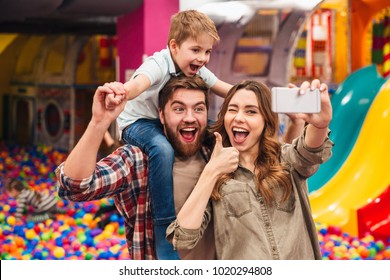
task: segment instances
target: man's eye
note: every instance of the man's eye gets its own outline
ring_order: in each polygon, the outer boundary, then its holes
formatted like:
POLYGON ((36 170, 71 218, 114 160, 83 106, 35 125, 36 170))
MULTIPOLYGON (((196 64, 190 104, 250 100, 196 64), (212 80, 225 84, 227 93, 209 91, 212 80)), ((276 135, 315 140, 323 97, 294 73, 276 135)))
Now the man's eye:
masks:
POLYGON ((178 108, 174 108, 175 113, 176 112, 180 112, 184 111, 184 109, 179 107, 178 108))
POLYGON ((202 112, 206 110, 202 107, 197 107, 199 108, 195 108, 196 113, 197 112, 202 112))

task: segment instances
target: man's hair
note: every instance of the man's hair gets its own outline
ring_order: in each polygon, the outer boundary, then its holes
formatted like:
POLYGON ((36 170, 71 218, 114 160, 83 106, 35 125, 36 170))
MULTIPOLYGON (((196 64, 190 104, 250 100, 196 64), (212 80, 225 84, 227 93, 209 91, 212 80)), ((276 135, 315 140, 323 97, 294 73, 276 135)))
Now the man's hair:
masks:
POLYGON ((168 45, 171 40, 174 39, 180 47, 185 40, 189 38, 197 39, 199 35, 204 32, 211 36, 214 40, 214 44, 219 42, 220 38, 217 31, 216 27, 213 21, 205 14, 195 10, 185 10, 175 14, 171 17, 170 30, 168 38, 168 45))
POLYGON ((205 96, 205 101, 206 107, 208 110, 209 106, 208 93, 208 89, 207 85, 200 76, 196 75, 192 77, 188 77, 184 75, 180 75, 178 76, 173 76, 165 85, 159 92, 159 108, 163 109, 176 90, 181 88, 199 90, 203 92, 205 96))

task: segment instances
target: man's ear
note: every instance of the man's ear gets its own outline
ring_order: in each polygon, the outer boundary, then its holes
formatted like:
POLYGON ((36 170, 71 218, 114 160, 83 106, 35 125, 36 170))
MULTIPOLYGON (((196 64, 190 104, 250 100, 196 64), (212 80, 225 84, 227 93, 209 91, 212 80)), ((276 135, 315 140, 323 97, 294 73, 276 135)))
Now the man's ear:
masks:
POLYGON ((159 110, 159 115, 160 121, 162 125, 165 125, 164 120, 164 116, 163 111, 160 107, 158 110, 159 110))

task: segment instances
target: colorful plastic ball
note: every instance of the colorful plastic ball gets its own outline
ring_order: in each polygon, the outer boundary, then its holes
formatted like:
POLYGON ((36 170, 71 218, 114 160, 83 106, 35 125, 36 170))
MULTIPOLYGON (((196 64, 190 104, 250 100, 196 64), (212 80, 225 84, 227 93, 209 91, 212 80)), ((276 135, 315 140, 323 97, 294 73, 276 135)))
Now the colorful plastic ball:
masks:
POLYGON ((381 240, 380 240, 376 242, 376 246, 378 247, 378 251, 382 251, 383 250, 385 246, 383 241, 381 240))
POLYGON ((93 219, 93 215, 89 213, 86 213, 83 218, 83 222, 88 225, 93 219))
POLYGON ((63 258, 65 255, 65 250, 61 247, 55 247, 53 253, 54 257, 58 259, 63 258))
POLYGON ((34 230, 32 229, 30 229, 26 231, 26 235, 25 233, 27 239, 30 240, 34 239, 36 236, 36 234, 34 230))
POLYGON ((63 242, 61 237, 57 237, 55 240, 56 247, 57 246, 62 247, 63 246, 63 242))
POLYGON ((33 258, 35 259, 42 260, 43 258, 42 252, 41 251, 37 251, 33 254, 33 258))
POLYGON ((94 258, 92 254, 88 252, 88 253, 85 254, 85 260, 92 260, 94 258))
POLYGON ((113 222, 118 222, 119 218, 117 214, 113 214, 112 216, 111 214, 110 221, 113 222))
POLYGON ((87 237, 84 243, 86 246, 90 247, 95 245, 95 244, 94 240, 90 237, 87 237))
POLYGON ((388 247, 383 251, 382 255, 383 253, 384 259, 389 260, 390 260, 390 247, 388 247))
POLYGON ((35 225, 36 224, 32 221, 28 221, 26 225, 27 228, 29 229, 33 229, 33 228, 35 225))
POLYGON ((15 217, 14 216, 11 216, 7 217, 7 223, 12 226, 15 225, 16 221, 15 217))
POLYGON ((25 241, 22 237, 16 236, 14 241, 15 245, 19 248, 23 248, 25 245, 25 241))
POLYGON ((33 229, 38 235, 41 231, 41 227, 38 225, 41 225, 41 223, 39 224, 35 224, 33 228, 33 229))
POLYGON ((41 234, 41 240, 46 241, 50 240, 51 236, 52 235, 48 232, 45 232, 41 234))
POLYGON ((118 233, 119 235, 123 235, 125 232, 125 230, 123 226, 122 226, 118 228, 118 233))
POLYGON ((321 228, 318 232, 322 235, 326 235, 327 233, 327 229, 325 228, 321 228))
POLYGON ((384 258, 383 254, 380 253, 374 256, 376 257, 373 259, 378 260, 383 260, 384 258))
POLYGON ((107 224, 105 227, 104 231, 106 231, 111 234, 115 231, 115 227, 114 225, 110 223, 111 224, 107 224))
POLYGON ((359 254, 362 258, 366 258, 368 257, 370 253, 368 249, 362 245, 358 247, 357 250, 359 254))

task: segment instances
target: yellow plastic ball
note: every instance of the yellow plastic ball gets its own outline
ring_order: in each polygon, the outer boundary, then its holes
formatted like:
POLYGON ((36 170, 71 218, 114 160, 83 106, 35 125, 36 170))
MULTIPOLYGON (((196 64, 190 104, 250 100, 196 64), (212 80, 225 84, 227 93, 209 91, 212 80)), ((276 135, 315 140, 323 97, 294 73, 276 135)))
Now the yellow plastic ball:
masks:
POLYGON ((54 252, 53 250, 53 255, 58 259, 59 259, 65 256, 65 250, 61 247, 55 247, 54 252))
POLYGON ((7 223, 10 225, 15 225, 16 221, 15 217, 14 216, 11 216, 7 217, 7 223))
POLYGON ((35 238, 36 234, 34 230, 32 229, 30 229, 26 231, 25 235, 28 240, 33 240, 31 239, 35 238))

